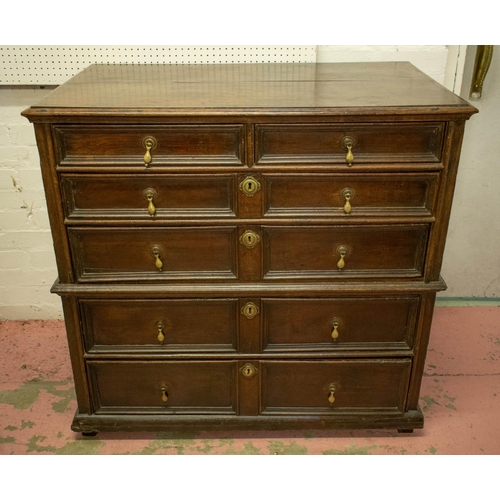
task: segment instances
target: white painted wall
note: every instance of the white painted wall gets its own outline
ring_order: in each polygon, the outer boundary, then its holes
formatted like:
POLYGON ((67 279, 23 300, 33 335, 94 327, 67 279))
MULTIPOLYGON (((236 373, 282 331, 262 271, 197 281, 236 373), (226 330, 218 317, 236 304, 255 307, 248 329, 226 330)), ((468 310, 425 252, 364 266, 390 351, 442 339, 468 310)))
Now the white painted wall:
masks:
POLYGON ((0 319, 62 318, 59 296, 51 295, 49 290, 57 275, 45 200, 33 127, 26 119, 20 116, 20 112, 39 100, 49 91, 38 89, 18 89, 0 88, 0 319))
MULTIPOLYGON (((483 86, 483 94, 480 100, 470 102, 479 109, 479 113, 473 116, 468 122, 466 127, 459 172, 443 264, 443 276, 449 287, 444 295, 456 297, 500 297, 500 110, 500 46, 495 46, 491 64, 483 86)), ((471 81, 471 76, 475 55, 475 47, 468 47, 461 97, 468 99, 471 81)))
MULTIPOLYGON (((62 317, 60 301, 57 296, 50 294, 49 290, 57 275, 39 165, 32 124, 20 116, 21 111, 43 98, 50 90, 44 89, 0 87, 0 319, 42 319, 62 317)), ((468 128, 464 150, 465 165, 459 178, 458 199, 454 209, 451 232, 446 254, 444 275, 450 285, 449 296, 498 296, 499 281, 488 284, 494 279, 495 253, 500 241, 492 230, 499 219, 499 203, 495 194, 498 190, 498 170, 495 166, 494 152, 498 156, 498 141, 487 141, 468 128), (487 162, 477 153, 492 150, 492 154, 487 162), (480 210, 480 222, 471 214, 480 210), (476 272, 481 263, 486 263, 481 272, 476 272)), ((441 83, 446 82, 447 62, 450 51, 446 45, 434 46, 317 46, 317 61, 381 61, 408 60, 441 83)), ((487 100, 492 92, 485 88, 485 101, 477 105, 485 106, 483 126, 489 127, 488 140, 497 128, 487 100)), ((496 76, 488 75, 487 86, 498 80, 500 62, 497 58, 492 64, 492 71, 497 68, 496 76)), ((481 127, 475 116, 469 125, 476 128, 481 127)))

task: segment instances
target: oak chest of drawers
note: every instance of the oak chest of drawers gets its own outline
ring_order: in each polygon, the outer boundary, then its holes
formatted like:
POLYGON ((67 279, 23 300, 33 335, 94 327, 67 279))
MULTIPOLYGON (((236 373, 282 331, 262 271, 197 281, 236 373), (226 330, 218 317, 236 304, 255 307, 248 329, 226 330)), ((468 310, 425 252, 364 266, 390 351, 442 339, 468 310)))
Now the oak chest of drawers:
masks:
POLYGON ((477 110, 407 63, 285 64, 185 66, 93 65, 23 113, 35 126, 59 275, 53 291, 62 297, 78 404, 72 428, 85 434, 105 430, 248 428, 396 428, 405 432, 424 426, 418 400, 436 292, 446 289, 440 271, 464 127, 464 123, 477 110))

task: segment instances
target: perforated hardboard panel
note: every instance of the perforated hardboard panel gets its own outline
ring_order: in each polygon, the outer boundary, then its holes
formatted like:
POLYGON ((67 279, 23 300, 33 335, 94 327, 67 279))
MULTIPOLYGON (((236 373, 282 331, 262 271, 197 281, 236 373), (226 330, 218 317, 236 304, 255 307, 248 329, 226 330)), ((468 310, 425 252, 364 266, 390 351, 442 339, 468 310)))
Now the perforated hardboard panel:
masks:
POLYGON ((0 85, 59 85, 92 64, 216 64, 249 63, 316 62, 316 46, 143 46, 0 46, 1 71, 0 76, 0 85))

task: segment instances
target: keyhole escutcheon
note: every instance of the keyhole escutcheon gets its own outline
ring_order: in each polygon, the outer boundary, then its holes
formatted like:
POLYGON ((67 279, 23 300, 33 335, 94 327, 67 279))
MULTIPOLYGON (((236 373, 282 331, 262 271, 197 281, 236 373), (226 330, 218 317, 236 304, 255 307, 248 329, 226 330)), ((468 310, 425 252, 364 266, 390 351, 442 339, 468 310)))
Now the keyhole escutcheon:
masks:
POLYGON ((240 238, 240 241, 245 247, 250 249, 253 248, 259 243, 260 239, 259 235, 254 232, 250 230, 248 230, 244 232, 240 238))
POLYGON ((240 184, 239 187, 242 192, 247 196, 251 197, 253 196, 260 190, 261 186, 258 180, 251 176, 247 176, 240 184))

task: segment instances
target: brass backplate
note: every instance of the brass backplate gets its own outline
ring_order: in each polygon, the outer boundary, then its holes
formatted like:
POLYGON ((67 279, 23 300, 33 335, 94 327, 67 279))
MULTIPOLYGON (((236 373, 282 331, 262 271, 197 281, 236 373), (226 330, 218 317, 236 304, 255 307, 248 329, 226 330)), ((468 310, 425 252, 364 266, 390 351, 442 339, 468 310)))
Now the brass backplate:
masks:
POLYGON ((355 141, 353 137, 349 136, 344 136, 341 140, 340 144, 342 148, 343 149, 347 151, 349 146, 352 147, 354 147, 355 143, 355 141))

